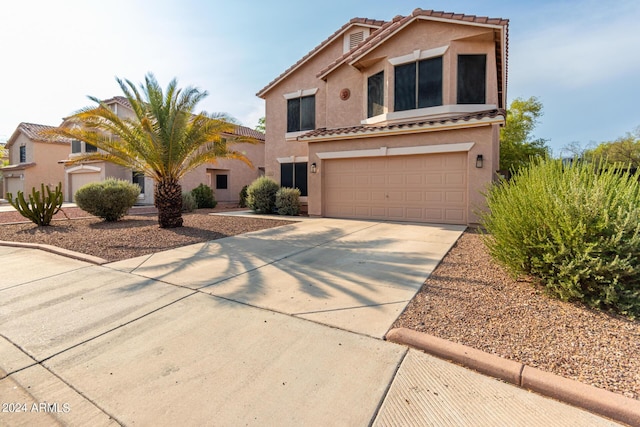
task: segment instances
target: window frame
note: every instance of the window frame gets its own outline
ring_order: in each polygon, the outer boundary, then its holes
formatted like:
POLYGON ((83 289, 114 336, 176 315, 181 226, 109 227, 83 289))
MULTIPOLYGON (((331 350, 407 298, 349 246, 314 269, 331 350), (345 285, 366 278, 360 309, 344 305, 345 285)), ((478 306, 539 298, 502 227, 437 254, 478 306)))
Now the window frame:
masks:
POLYGON ((315 94, 311 95, 303 96, 287 99, 287 133, 314 130, 316 121, 316 103, 315 94))
POLYGON ((27 160, 25 159, 27 158, 26 151, 26 145, 21 145, 19 148, 19 163, 26 163, 27 160))
POLYGON ((394 66, 394 112, 414 110, 424 108, 443 106, 444 78, 444 55, 440 55, 408 62, 399 63, 394 66), (438 75, 433 79, 433 71, 437 69, 438 75))
POLYGON ((458 54, 457 59, 456 94, 456 103, 460 105, 486 104, 487 82, 487 53, 481 53, 479 54, 458 54), (463 70, 462 59, 482 58, 482 79, 476 77, 480 74, 477 69, 472 69, 477 64, 467 63, 466 66, 471 68, 463 70), (482 85, 478 84, 482 80, 482 85), (476 89, 481 87, 481 91, 476 89))
POLYGON ((284 162, 280 163, 280 183, 281 187, 298 188, 301 193, 301 197, 305 197, 308 196, 308 161, 303 162, 284 162))
POLYGON ((374 117, 381 114, 384 114, 384 70, 382 70, 372 75, 367 78, 367 118, 374 117), (379 88, 372 86, 372 82, 380 86, 379 88), (372 93, 375 89, 380 89, 378 93, 372 93), (380 78, 380 82, 376 81, 380 78))
POLYGON ((215 177, 215 189, 218 190, 227 190, 229 189, 228 180, 228 174, 216 174, 215 177), (220 186, 221 182, 218 180, 222 180, 220 179, 224 178, 224 187, 220 186))

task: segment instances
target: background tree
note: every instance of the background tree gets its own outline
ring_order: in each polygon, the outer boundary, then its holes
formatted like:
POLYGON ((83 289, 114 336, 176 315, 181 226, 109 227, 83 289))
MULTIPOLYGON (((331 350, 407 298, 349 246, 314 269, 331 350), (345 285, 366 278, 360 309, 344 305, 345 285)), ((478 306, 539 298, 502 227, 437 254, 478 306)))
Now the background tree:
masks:
POLYGON ((631 167, 636 168, 640 167, 640 126, 632 132, 627 132, 624 136, 619 138, 614 141, 607 142, 603 142, 593 149, 585 151, 585 157, 589 160, 593 160, 604 159, 611 163, 622 163, 631 167))
POLYGON ((265 133, 266 131, 266 121, 265 117, 261 117, 258 121, 258 125, 255 128, 255 130, 260 132, 265 133))
POLYGON ((500 169, 514 171, 529 164, 531 160, 537 157, 547 157, 549 154, 549 148, 547 145, 547 140, 541 138, 533 139, 533 131, 543 113, 542 112, 543 107, 541 102, 535 97, 531 97, 527 99, 517 98, 512 101, 507 112, 506 123, 500 132, 500 169))
POLYGON ((116 79, 121 89, 131 105, 134 113, 132 118, 119 118, 110 108, 94 97, 88 97, 99 105, 79 111, 66 121, 64 127, 54 129, 51 133, 91 144, 101 149, 94 153, 89 153, 73 159, 73 164, 93 160, 107 161, 139 171, 154 180, 154 193, 155 205, 158 209, 158 221, 161 228, 182 227, 182 189, 179 181, 185 174, 203 164, 222 159, 238 159, 250 165, 250 161, 241 153, 229 149, 233 144, 241 142, 257 142, 250 138, 238 138, 227 141, 220 134, 234 134, 235 126, 225 114, 210 115, 204 112, 194 114, 195 107, 208 93, 192 87, 178 89, 176 78, 171 81, 164 93, 153 74, 149 73, 145 78, 145 83, 140 85, 140 90, 129 80, 116 79))

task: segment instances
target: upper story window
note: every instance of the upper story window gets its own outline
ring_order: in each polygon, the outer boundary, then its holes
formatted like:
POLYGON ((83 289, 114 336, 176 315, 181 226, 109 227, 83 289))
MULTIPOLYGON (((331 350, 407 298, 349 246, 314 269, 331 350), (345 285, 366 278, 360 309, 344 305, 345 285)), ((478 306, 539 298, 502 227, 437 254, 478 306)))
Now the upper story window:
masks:
POLYGON ((441 56, 395 66, 394 85, 394 111, 401 111, 442 105, 443 101, 443 75, 442 71, 443 65, 443 60, 441 56))
POLYGON ((315 129, 315 95, 307 96, 287 99, 287 132, 295 132, 315 129))
POLYGON ((473 54, 471 55, 458 55, 458 62, 457 66, 458 70, 457 81, 457 104, 485 104, 486 100, 486 54, 473 54))
POLYGON ((384 72, 382 71, 369 77, 367 84, 367 117, 373 117, 384 113, 384 72))
POLYGON ((71 146, 71 150, 72 154, 83 153, 83 152, 88 153, 98 152, 97 151, 97 147, 89 143, 83 143, 82 141, 76 140, 72 140, 71 146), (83 149, 83 144, 84 146, 84 152, 83 149))
POLYGON ((26 145, 25 147, 24 145, 19 147, 19 163, 26 163, 26 145))
POLYGON ((97 152, 97 147, 89 143, 85 143, 85 152, 89 153, 92 152, 97 152))

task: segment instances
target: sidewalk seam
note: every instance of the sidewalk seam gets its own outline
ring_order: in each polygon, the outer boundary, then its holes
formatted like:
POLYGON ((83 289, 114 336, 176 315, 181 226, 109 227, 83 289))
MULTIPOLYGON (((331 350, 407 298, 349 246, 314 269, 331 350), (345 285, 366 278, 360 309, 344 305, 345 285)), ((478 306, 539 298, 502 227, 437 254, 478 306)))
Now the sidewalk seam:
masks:
POLYGON ((397 365, 393 375, 386 388, 386 389, 380 399, 375 411, 374 412, 368 425, 368 427, 372 427, 373 424, 377 418, 382 406, 386 400, 392 386, 395 382, 399 371, 401 367, 409 352, 408 346, 405 351, 397 365))

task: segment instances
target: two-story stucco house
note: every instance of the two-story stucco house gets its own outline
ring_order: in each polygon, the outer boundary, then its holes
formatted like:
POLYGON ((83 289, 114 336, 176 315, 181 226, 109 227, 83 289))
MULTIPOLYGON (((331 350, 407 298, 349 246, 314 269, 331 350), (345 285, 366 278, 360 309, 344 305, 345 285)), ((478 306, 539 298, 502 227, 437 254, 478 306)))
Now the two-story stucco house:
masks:
POLYGON ((494 180, 499 158, 499 128, 504 124, 506 99, 508 20, 416 9, 410 16, 398 16, 387 22, 360 18, 354 18, 256 94, 266 101, 266 174, 284 186, 299 187, 310 215, 336 217, 461 224, 477 223, 476 209, 484 206, 483 190, 494 180))
POLYGON ((6 147, 9 158, 9 164, 1 169, 3 175, 4 195, 11 192, 15 198, 19 190, 29 195, 34 187, 39 190, 42 183, 53 189, 60 183, 64 183, 64 171, 57 162, 58 159, 67 156, 71 142, 63 138, 53 138, 44 136, 41 132, 54 128, 51 126, 28 123, 20 123, 7 142, 6 147))
MULTIPOLYGON (((214 191, 217 202, 237 202, 242 187, 249 184, 260 175, 264 174, 264 134, 242 126, 236 126, 234 134, 224 135, 228 140, 238 136, 251 137, 257 140, 257 144, 244 143, 235 145, 233 149, 244 153, 253 162, 253 168, 240 161, 222 159, 215 163, 205 164, 185 175, 181 182, 184 192, 189 191, 201 184, 209 185, 214 191)), ((88 161, 80 164, 68 165, 64 167, 64 180, 66 188, 65 200, 72 201, 74 193, 82 186, 88 183, 102 181, 110 177, 127 180, 138 184, 141 188, 139 199, 139 204, 153 204, 153 180, 136 171, 104 161, 88 161)), ((135 115, 127 98, 120 96, 101 101, 114 111, 120 118, 131 118, 135 115)), ((76 140, 71 142, 71 153, 60 163, 66 163, 74 157, 89 152, 97 150, 97 148, 76 140)))

